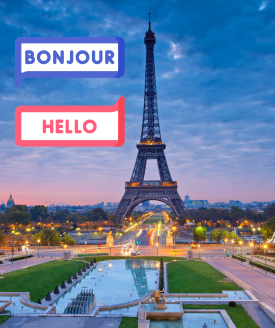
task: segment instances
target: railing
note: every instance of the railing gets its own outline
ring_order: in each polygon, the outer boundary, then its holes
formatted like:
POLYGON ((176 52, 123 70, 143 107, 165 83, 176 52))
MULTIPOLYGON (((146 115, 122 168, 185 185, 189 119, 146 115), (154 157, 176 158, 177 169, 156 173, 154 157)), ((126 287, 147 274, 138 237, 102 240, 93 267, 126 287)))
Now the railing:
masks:
POLYGON ((127 187, 144 187, 142 186, 159 187, 159 186, 166 187, 177 186, 177 181, 143 181, 141 182, 126 182, 125 185, 127 187))

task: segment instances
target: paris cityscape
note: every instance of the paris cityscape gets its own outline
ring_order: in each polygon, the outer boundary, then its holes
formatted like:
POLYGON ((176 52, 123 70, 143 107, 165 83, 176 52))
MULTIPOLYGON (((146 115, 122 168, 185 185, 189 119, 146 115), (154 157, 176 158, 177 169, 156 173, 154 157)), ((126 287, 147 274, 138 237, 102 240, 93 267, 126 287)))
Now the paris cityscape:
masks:
MULTIPOLYGON (((115 31, 125 39, 126 77, 95 83, 83 78, 83 89, 95 92, 95 102, 107 98, 113 104, 121 93, 115 85, 124 84, 125 100, 125 145, 116 147, 15 147, 2 143, 4 153, 10 151, 10 162, 4 162, 0 187, 0 325, 4 328, 51 327, 146 328, 257 328, 275 328, 275 215, 274 160, 272 149, 274 108, 270 89, 266 90, 264 81, 260 94, 266 93, 264 102, 258 93, 253 99, 254 80, 239 71, 251 60, 252 68, 259 47, 265 60, 260 60, 255 71, 263 76, 272 51, 266 47, 273 39, 268 28, 274 25, 274 5, 267 1, 236 4, 221 4, 217 7, 215 2, 193 4, 174 2, 180 14, 193 23, 192 16, 206 20, 188 29, 182 23, 175 8, 171 9, 168 2, 144 4, 151 11, 148 15, 135 4, 125 3, 126 9, 104 1, 94 4, 82 0, 78 3, 56 2, 39 1, 35 3, 24 2, 21 9, 25 37, 36 35, 25 31, 36 28, 39 37, 50 37, 44 20, 53 24, 50 31, 56 31, 60 19, 68 22, 63 35, 84 33, 89 27, 79 18, 79 14, 100 25, 89 30, 98 33, 115 31), (236 110, 232 81, 219 77, 220 70, 238 79, 236 87, 246 89, 247 110, 242 103, 236 110), (257 101, 258 111, 273 109, 262 121, 257 121, 253 133, 249 130, 254 123, 253 116, 261 116, 253 107, 257 101), (224 38, 230 43, 232 37, 246 55, 224 47, 224 38), (188 88, 197 74, 200 78, 196 95, 188 88), (249 32, 247 26, 254 31, 247 47, 242 35, 249 32), (191 109, 190 96, 204 101, 191 109), (238 16, 244 28, 232 32, 238 16), (223 103, 217 94, 229 84, 223 103), (221 18, 204 17, 210 9, 221 18), (205 37, 209 46, 194 44, 205 37), (97 96, 110 86, 109 96, 97 96), (219 58, 209 47, 222 50, 219 58), (157 11, 156 5, 161 6, 167 17, 157 11), (259 25, 267 28, 266 34, 259 32, 259 25), (215 25, 216 41, 210 40, 215 25), (211 79, 205 80, 206 71, 211 71, 211 79), (184 90, 178 90, 177 76, 184 90), (172 110, 169 103, 179 108, 179 112, 172 110), (35 17, 35 12, 41 16, 41 24, 35 17), (202 113, 212 106, 213 113, 202 113), (261 132, 257 145, 255 134, 261 132), (179 28, 181 37, 174 40, 179 28), (136 58, 131 67, 129 58, 136 58), (121 32, 126 25, 130 31, 121 32), (135 92, 126 91, 134 86, 135 92), (26 24, 31 16, 30 27, 26 24), (129 108, 132 101, 134 110, 129 108), (222 147, 219 138, 225 143, 222 147)), ((76 85, 64 80, 60 85, 51 78, 43 80, 42 102, 56 106, 50 95, 63 107, 66 97, 87 106, 92 101, 76 85), (69 95, 59 101, 58 95, 63 84, 69 88, 69 95)), ((13 19, 20 12, 10 4, 4 4, 0 11, 5 17, 4 26, 12 36, 11 27, 19 29, 13 19)), ((19 99, 21 90, 35 90, 42 79, 28 79, 13 94, 19 99)), ((28 101, 33 105, 42 101, 30 96, 28 101)))

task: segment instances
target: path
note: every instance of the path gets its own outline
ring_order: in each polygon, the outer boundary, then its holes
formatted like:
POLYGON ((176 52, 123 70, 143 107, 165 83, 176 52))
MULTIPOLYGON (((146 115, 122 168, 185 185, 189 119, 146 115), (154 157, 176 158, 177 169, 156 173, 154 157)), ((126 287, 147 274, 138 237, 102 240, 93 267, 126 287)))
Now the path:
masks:
POLYGON ((212 265, 218 269, 225 270, 231 274, 232 274, 238 279, 242 281, 250 286, 259 293, 253 292, 257 298, 265 302, 269 303, 264 296, 268 298, 273 302, 272 306, 274 307, 275 301, 275 292, 274 294, 275 286, 275 279, 269 277, 261 273, 251 269, 245 266, 230 260, 221 258, 222 259, 211 258, 213 259, 207 258, 206 261, 211 265, 212 265))
POLYGON ((54 260, 50 258, 29 258, 26 260, 15 261, 14 263, 8 263, 4 265, 0 266, 0 275, 5 273, 17 270, 24 268, 29 267, 43 263, 44 263, 54 260))
POLYGON ((35 328, 39 327, 48 328, 57 328, 61 327, 72 328, 91 328, 89 327, 98 328, 118 328, 121 322, 121 318, 112 318, 90 317, 21 317, 15 316, 17 317, 12 317, 2 324, 2 328, 35 328))

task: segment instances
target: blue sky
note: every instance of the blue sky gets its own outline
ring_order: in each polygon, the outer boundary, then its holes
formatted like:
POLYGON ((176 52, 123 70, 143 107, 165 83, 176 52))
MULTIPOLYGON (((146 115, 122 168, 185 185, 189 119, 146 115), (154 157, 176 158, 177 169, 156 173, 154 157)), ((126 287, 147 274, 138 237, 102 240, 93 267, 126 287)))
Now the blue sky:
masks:
MULTIPOLYGON (((275 64, 275 3, 270 1, 224 1, 205 0, 181 1, 41 1, 13 1, 0 2, 1 58, 0 107, 0 200, 6 202, 11 191, 16 202, 31 204, 46 202, 78 204, 91 204, 101 201, 119 201, 124 191, 124 182, 130 179, 137 152, 136 145, 140 137, 143 105, 145 58, 144 34, 148 26, 148 12, 152 13, 152 28, 156 35, 155 56, 160 124, 163 142, 167 145, 166 156, 173 179, 177 181, 182 198, 188 193, 191 199, 207 199, 211 202, 233 199, 246 202, 256 200, 275 200, 275 92, 275 64), (21 105, 113 105, 121 95, 126 97, 126 140, 124 146, 117 148, 19 148, 14 141, 14 109, 21 105), (118 79, 27 79, 16 89, 14 85, 14 41, 21 36, 121 36, 125 41, 126 64, 124 77, 118 79)), ((148 178, 154 177, 154 167, 150 165, 148 178)))

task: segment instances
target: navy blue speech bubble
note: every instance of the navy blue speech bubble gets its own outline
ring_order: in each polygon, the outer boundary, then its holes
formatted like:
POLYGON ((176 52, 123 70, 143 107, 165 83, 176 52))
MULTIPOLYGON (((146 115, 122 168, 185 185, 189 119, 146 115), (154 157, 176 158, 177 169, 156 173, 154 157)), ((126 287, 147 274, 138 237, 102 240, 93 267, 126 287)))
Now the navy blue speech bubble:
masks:
POLYGON ((125 49, 124 40, 119 37, 21 37, 16 39, 15 44, 15 86, 17 87, 27 78, 118 78, 124 76, 125 66, 125 49))

